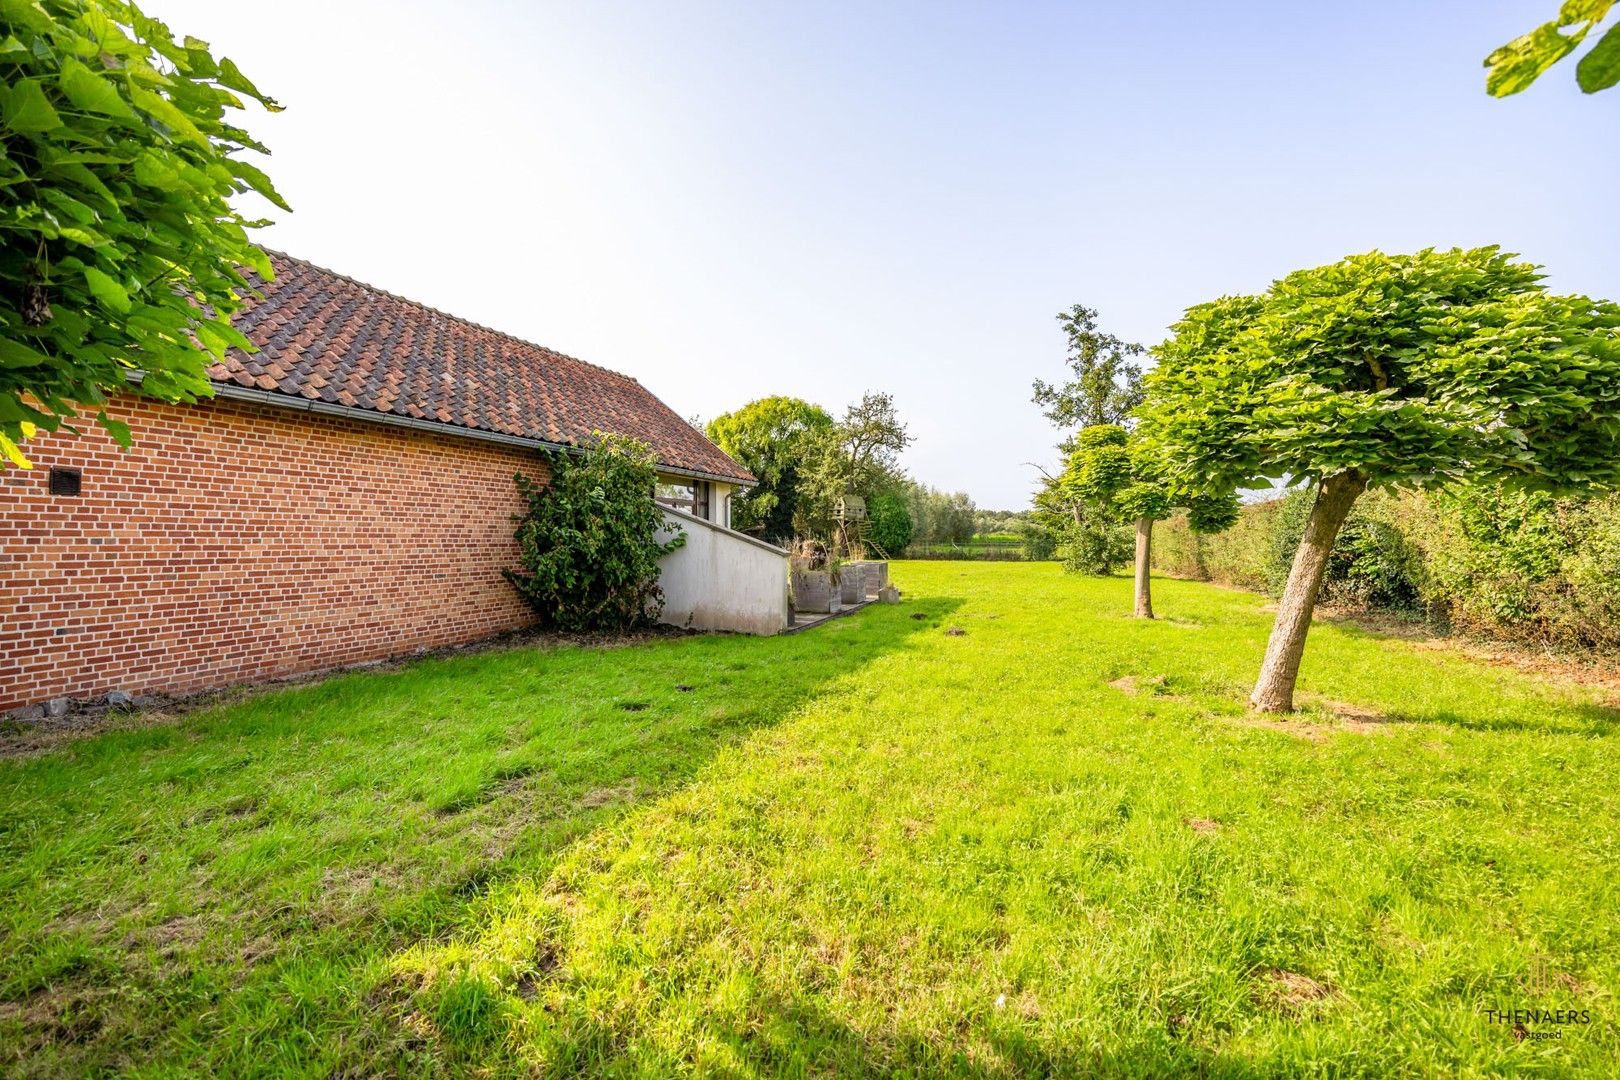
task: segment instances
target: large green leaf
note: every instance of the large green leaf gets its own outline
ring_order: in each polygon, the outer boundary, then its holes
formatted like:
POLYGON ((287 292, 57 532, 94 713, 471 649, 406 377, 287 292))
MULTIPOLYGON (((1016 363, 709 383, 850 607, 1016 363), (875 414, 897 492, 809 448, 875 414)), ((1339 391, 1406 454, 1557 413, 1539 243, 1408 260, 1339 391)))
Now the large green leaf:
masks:
POLYGON ((229 57, 220 60, 218 81, 225 86, 249 95, 262 104, 268 111, 275 112, 282 111, 282 107, 271 98, 265 95, 244 75, 229 57))
POLYGON ((99 302, 108 308, 121 314, 128 313, 132 304, 125 288, 109 275, 95 267, 85 266, 84 277, 91 292, 99 302))
POLYGON ((151 150, 147 150, 142 152, 135 162, 134 175, 138 183, 166 191, 180 191, 186 187, 174 160, 169 155, 151 150))
POLYGON ((22 26, 38 32, 44 32, 52 29, 53 19, 40 5, 36 0, 0 0, 0 16, 15 26, 22 26))
POLYGON ((129 449, 132 445, 132 436, 130 427, 124 422, 111 418, 104 409, 97 412, 97 420, 122 448, 129 449))
POLYGON ((38 79, 26 79, 14 85, 6 102, 5 115, 6 126, 13 132, 30 134, 47 132, 63 126, 61 118, 46 96, 38 79))
POLYGON ((291 209, 280 194, 276 191, 268 176, 256 167, 238 159, 232 158, 226 160, 225 164, 232 174, 247 182, 253 190, 283 210, 291 209))
MULTIPOLYGON (((1529 86, 1546 70, 1573 51, 1596 25, 1608 15, 1617 0, 1565 0, 1555 21, 1549 22, 1495 50, 1484 61, 1489 70, 1486 91, 1494 96, 1506 96, 1520 92, 1529 86)), ((1584 91, 1590 93, 1614 84, 1620 77, 1620 59, 1615 56, 1620 47, 1610 40, 1615 35, 1612 29, 1597 48, 1578 64, 1577 78, 1584 91)))
POLYGON ((65 96, 77 107, 82 110, 103 115, 129 119, 134 119, 134 113, 112 82, 98 75, 76 59, 68 58, 63 65, 60 78, 60 85, 65 96))
POLYGON ((1593 93, 1613 86, 1620 81, 1620 24, 1609 30, 1591 51, 1581 59, 1577 66, 1577 80, 1582 90, 1587 93, 1593 93))
POLYGON ((0 368, 47 367, 50 363, 49 357, 9 335, 0 336, 0 368))
POLYGON ((1578 23, 1594 23, 1602 20, 1613 6, 1615 0, 1565 0, 1560 9, 1558 22, 1562 25, 1574 25, 1578 23))
POLYGON ((171 101, 162 95, 135 85, 131 90, 131 99, 138 108, 166 126, 178 137, 197 144, 207 145, 207 139, 196 126, 192 119, 183 112, 171 101))

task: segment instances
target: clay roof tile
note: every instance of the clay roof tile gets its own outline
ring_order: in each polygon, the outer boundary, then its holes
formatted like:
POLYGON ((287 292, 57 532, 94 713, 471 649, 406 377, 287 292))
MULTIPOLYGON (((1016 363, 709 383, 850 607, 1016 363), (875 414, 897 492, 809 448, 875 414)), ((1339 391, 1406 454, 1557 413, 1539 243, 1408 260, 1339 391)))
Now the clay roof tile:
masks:
POLYGON ((250 297, 234 323, 262 351, 252 355, 233 349, 209 371, 212 379, 376 411, 437 420, 448 425, 578 446, 598 430, 632 436, 650 444, 661 465, 753 483, 749 473, 634 379, 427 307, 284 254, 270 252, 276 279, 267 282, 250 273, 249 281, 263 297, 250 297))

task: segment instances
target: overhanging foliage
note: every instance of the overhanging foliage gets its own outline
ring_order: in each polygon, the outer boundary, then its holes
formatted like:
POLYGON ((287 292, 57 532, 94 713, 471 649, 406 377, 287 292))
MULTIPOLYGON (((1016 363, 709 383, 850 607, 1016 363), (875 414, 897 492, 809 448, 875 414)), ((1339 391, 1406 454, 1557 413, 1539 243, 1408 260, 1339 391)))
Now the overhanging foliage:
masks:
MULTIPOLYGON (((1493 51, 1484 62, 1488 69, 1487 92, 1499 97, 1515 94, 1529 87, 1546 70, 1580 46, 1589 34, 1609 14, 1615 0, 1565 0, 1556 18, 1493 51)), ((1620 26, 1612 26, 1576 65, 1577 82, 1584 93, 1593 93, 1611 87, 1620 81, 1620 26)))
POLYGON ((253 348, 228 321, 246 284, 239 266, 271 276, 268 259, 248 238, 254 223, 229 206, 229 197, 252 190, 285 209, 269 178, 237 153, 266 149, 228 119, 247 97, 272 110, 279 108, 227 59, 215 60, 206 43, 190 37, 177 41, 165 26, 122 0, 5 0, 0 6, 0 126, 4 139, 0 157, 0 357, 0 453, 16 465, 28 465, 18 445, 38 427, 53 431, 88 405, 114 437, 127 447, 129 431, 100 408, 136 369, 144 373, 140 392, 172 402, 211 395, 206 367, 229 347, 253 348))

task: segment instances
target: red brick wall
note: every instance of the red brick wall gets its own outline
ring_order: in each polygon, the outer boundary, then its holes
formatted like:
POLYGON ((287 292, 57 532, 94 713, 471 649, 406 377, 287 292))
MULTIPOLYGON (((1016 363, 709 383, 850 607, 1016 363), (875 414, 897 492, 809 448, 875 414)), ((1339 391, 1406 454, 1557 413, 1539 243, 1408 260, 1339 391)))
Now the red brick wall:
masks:
POLYGON ((543 477, 543 461, 530 450, 224 400, 178 407, 126 397, 109 410, 132 425, 136 446, 124 453, 92 423, 81 434, 40 435, 26 445, 35 469, 0 471, 0 710, 62 696, 92 697, 112 690, 182 692, 361 661, 472 640, 527 625, 531 616, 499 571, 516 563, 511 516, 521 505, 511 478, 516 470, 543 477), (81 496, 51 496, 47 476, 52 465, 82 468, 81 496))

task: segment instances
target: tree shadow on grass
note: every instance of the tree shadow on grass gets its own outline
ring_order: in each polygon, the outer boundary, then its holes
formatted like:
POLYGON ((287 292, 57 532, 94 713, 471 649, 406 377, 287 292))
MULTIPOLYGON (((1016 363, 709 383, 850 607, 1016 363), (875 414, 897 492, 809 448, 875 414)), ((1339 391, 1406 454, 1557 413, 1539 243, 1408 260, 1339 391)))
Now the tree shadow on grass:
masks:
POLYGON ((1607 738, 1620 732, 1620 709, 1590 703, 1563 703, 1550 710, 1548 717, 1540 720, 1488 717, 1466 714, 1450 709, 1410 709, 1395 711, 1381 718, 1379 722, 1392 725, 1441 724, 1483 733, 1541 734, 1607 738))
MULTIPOLYGON (((1060 1077, 1135 1077, 1202 1076, 1244 1078, 1260 1075, 1245 1063, 1222 1058, 1169 1032, 1122 1038, 1119 1046, 1103 1049, 1052 1046, 1015 1026, 964 1017, 953 1041, 918 1033, 864 1033, 810 1001, 770 996, 754 1011, 762 1018, 745 1026, 732 1026, 718 1036, 738 1058, 747 1062, 761 1075, 902 1076, 956 1077, 973 1080, 1019 1076, 1060 1077)), ((669 1060, 670 1075, 681 1070, 682 1062, 669 1060)))
POLYGON ((410 1045, 368 1001, 390 954, 406 943, 447 934, 508 874, 543 875, 567 846, 642 800, 667 794, 696 773, 717 751, 789 716, 831 685, 941 622, 961 601, 937 597, 880 606, 792 637, 693 636, 615 648, 527 647, 426 660, 393 670, 354 673, 192 712, 166 723, 107 731, 0 765, 8 812, 0 825, 0 1063, 50 1072, 158 1062, 219 1071, 329 1071, 365 1046, 382 1058, 361 1063, 362 1071, 409 1069, 410 1045))
POLYGON ((1380 705, 1346 704, 1315 693, 1302 697, 1295 712, 1288 714, 1258 714, 1249 709, 1245 695, 1233 694, 1219 701, 1218 715, 1284 731, 1297 727, 1300 733, 1312 736, 1339 734, 1370 736, 1423 725, 1443 725, 1485 734, 1532 734, 1606 738, 1620 732, 1620 709, 1593 703, 1574 702, 1524 701, 1520 710, 1525 716, 1480 715, 1465 712, 1452 707, 1413 707, 1385 708, 1380 705))
MULTIPOLYGON (((747 1018, 728 1022, 698 1022, 677 1047, 638 1031, 617 1028, 599 1018, 582 1018, 551 1046, 546 1076, 673 1076, 701 1072, 699 1057, 719 1074, 752 1076, 947 1077, 968 1080, 1004 1080, 1008 1076, 1149 1078, 1195 1076, 1243 1080, 1268 1074, 1242 1058, 1222 1057, 1169 1023, 1161 1030, 1131 1029, 1121 1033, 1113 1046, 1053 1045, 1054 1039, 1038 1039, 1016 1024, 983 1017, 962 1017, 948 1034, 900 1030, 862 1031, 813 1000, 764 991, 747 1005, 747 1018)), ((441 1045, 452 1061, 485 1067, 496 1073, 516 1070, 523 1058, 513 1043, 535 1029, 535 1021, 524 1013, 533 1006, 510 1006, 485 990, 473 1005, 470 996, 449 1026, 454 1034, 441 1045)))
MULTIPOLYGON (((1446 687, 1455 674, 1442 668, 1442 661, 1467 665, 1481 674, 1496 672, 1506 682, 1500 697, 1481 703, 1477 712, 1464 707, 1465 694, 1448 695, 1451 700, 1408 701, 1392 706, 1369 704, 1374 722, 1387 725, 1442 724, 1479 732, 1573 735, 1584 737, 1608 737, 1620 730, 1620 709, 1600 700, 1602 685, 1584 682, 1564 669, 1543 670, 1532 663, 1509 661, 1499 665, 1467 652, 1468 641, 1437 639, 1442 648, 1433 652, 1421 651, 1413 639, 1434 640, 1434 635, 1419 623, 1396 618, 1367 624, 1365 617, 1353 615, 1317 616, 1338 636, 1361 647, 1398 646, 1403 662, 1427 662, 1435 666, 1427 675, 1431 686, 1446 687)), ((1370 667, 1388 661, 1389 654, 1358 659, 1370 667)), ((1364 681, 1376 685, 1378 678, 1369 670, 1364 681)), ((1304 696, 1331 699, 1331 693, 1304 696)))

